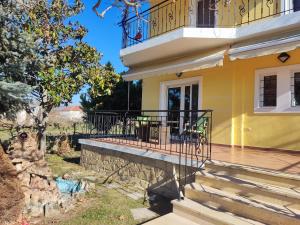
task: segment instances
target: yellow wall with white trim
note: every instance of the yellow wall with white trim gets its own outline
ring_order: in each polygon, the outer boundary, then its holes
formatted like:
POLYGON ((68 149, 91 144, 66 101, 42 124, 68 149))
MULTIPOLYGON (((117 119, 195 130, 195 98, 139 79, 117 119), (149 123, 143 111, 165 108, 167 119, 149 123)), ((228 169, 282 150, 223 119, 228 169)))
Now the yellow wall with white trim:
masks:
POLYGON ((182 79, 195 76, 203 76, 202 91, 202 109, 213 109, 213 143, 232 145, 247 146, 295 150, 300 150, 300 113, 266 113, 254 114, 254 96, 255 70, 264 68, 300 64, 300 49, 293 51, 289 52, 291 58, 284 64, 277 59, 277 55, 266 56, 243 60, 230 61, 226 56, 223 67, 206 69, 184 73, 181 78, 177 78, 175 74, 158 76, 144 79, 143 86, 142 109, 159 109, 160 82, 177 79, 182 79))

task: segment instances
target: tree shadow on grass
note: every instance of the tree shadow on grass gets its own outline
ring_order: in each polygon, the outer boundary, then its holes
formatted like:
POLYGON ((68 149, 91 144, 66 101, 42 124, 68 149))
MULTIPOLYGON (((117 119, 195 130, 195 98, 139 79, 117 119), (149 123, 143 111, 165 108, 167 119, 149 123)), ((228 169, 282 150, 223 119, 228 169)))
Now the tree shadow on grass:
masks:
POLYGON ((80 157, 69 157, 62 159, 66 162, 72 163, 75 164, 80 165, 80 157))

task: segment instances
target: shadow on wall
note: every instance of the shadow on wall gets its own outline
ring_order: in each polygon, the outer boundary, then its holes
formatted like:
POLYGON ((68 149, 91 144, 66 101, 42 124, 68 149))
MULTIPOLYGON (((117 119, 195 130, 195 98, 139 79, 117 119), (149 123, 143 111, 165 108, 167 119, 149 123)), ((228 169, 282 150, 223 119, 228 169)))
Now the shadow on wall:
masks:
MULTIPOLYGON (((116 181, 128 186, 139 189, 142 187, 145 193, 148 192, 156 193, 165 197, 173 199, 178 198, 179 195, 178 190, 173 173, 173 165, 176 169, 177 177, 179 176, 179 166, 162 160, 154 159, 140 155, 135 155, 121 152, 116 149, 114 150, 105 149, 98 147, 83 145, 81 155, 80 164, 86 168, 94 170, 105 176, 104 183, 109 182, 116 181)), ((195 168, 181 166, 180 170, 181 178, 181 183, 187 182, 188 183, 194 180, 195 168), (188 176, 184 178, 185 171, 188 176)))

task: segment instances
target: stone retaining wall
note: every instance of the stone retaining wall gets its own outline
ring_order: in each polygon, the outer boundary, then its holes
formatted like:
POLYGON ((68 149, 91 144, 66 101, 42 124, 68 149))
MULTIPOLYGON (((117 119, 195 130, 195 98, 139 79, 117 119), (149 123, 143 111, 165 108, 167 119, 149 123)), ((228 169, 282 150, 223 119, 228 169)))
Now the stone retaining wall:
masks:
MULTIPOLYGON (((81 145, 81 165, 86 168, 94 170, 106 176, 106 181, 114 180, 132 186, 145 190, 150 191, 172 198, 178 198, 178 192, 173 173, 173 166, 175 166, 177 173, 179 166, 173 163, 162 160, 155 159, 139 154, 139 155, 122 152, 117 149, 110 149, 83 144, 81 145)), ((193 170, 190 166, 188 170, 191 175, 193 170)), ((182 165, 181 174, 183 174, 184 167, 182 165)), ((189 176, 191 180, 193 176, 189 176)))

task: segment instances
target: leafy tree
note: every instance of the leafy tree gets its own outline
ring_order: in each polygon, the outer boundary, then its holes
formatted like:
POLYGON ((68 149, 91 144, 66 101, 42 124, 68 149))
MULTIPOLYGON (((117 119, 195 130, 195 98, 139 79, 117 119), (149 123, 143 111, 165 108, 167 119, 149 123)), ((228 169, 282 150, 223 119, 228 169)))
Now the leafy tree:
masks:
MULTIPOLYGON (((128 108, 127 95, 128 97, 128 83, 122 79, 121 75, 116 75, 114 76, 110 76, 110 79, 106 79, 107 82, 103 88, 103 90, 111 90, 109 91, 103 91, 99 92, 97 96, 91 94, 91 89, 88 90, 87 93, 80 95, 81 103, 82 107, 85 112, 91 111, 104 110, 127 110, 128 108)), ((132 110, 141 110, 141 94, 142 92, 141 81, 130 82, 130 103, 129 108, 132 110)), ((113 74, 115 74, 112 64, 109 61, 104 68, 109 71, 113 74)))
POLYGON ((28 104, 28 99, 27 97, 31 90, 30 86, 26 84, 24 77, 29 76, 29 71, 33 71, 38 65, 38 61, 35 50, 34 43, 30 36, 25 32, 22 31, 22 25, 20 22, 25 13, 21 5, 17 1, 7 0, 3 0, 0 4, 0 115, 7 117, 5 118, 13 119, 17 111, 24 107, 24 104, 28 104))
POLYGON ((46 150, 45 134, 48 116, 50 112, 53 108, 62 104, 67 104, 71 102, 73 95, 77 94, 85 85, 89 85, 91 95, 97 95, 100 90, 104 92, 109 92, 109 85, 107 85, 111 76, 115 76, 114 72, 101 67, 99 62, 100 55, 95 48, 87 44, 83 40, 87 33, 87 29, 77 21, 73 21, 73 17, 80 13, 85 8, 81 0, 76 0, 71 4, 64 0, 40 0, 29 8, 28 19, 24 22, 23 26, 26 31, 34 37, 35 45, 40 58, 42 62, 38 71, 33 71, 30 75, 26 77, 27 84, 35 87, 31 93, 40 110, 38 114, 34 113, 36 107, 27 107, 26 111, 34 117, 37 126, 39 137, 41 150, 46 150))

